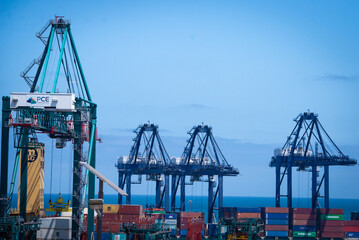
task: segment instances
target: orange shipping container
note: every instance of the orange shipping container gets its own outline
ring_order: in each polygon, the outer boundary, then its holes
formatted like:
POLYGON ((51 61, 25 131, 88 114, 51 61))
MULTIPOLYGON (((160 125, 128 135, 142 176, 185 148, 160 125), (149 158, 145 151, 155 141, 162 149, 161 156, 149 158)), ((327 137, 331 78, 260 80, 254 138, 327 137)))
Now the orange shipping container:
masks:
POLYGON ((241 219, 254 218, 261 218, 261 214, 259 213, 237 213, 237 219, 241 219))

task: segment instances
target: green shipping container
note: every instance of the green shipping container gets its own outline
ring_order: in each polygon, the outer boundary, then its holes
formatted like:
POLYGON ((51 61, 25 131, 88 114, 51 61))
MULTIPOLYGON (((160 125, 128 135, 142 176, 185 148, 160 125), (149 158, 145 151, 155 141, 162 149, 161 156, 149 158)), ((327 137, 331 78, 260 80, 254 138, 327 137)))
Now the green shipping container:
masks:
POLYGON ((293 233, 293 237, 316 237, 316 232, 310 232, 298 231, 294 231, 293 233))
POLYGON ((344 215, 330 214, 322 214, 321 216, 321 220, 344 220, 344 215))

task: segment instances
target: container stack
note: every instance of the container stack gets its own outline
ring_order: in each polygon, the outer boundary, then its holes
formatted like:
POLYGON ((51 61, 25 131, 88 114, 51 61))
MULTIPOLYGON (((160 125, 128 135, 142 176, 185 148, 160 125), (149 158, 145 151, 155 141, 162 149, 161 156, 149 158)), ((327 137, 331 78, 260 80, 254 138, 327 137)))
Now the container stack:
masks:
POLYGON ((320 218, 320 226, 321 238, 343 238, 344 236, 344 209, 321 209, 320 212, 321 213, 320 218))
POLYGON ((348 238, 359 238, 359 220, 352 220, 350 221, 344 221, 344 231, 347 239, 348 238))
POLYGON ((262 217, 264 220, 264 229, 260 230, 259 232, 259 236, 262 237, 288 237, 288 232, 289 228, 288 226, 289 212, 288 208, 267 207, 262 209, 262 217))
POLYGON ((236 218, 237 208, 235 207, 221 207, 219 210, 219 218, 223 219, 226 218, 236 218))
POLYGON ((312 237, 316 237, 316 230, 317 211, 316 209, 306 208, 293 208, 293 237, 299 237, 303 238, 312 237))
POLYGON ((204 213, 198 212, 179 212, 177 218, 177 228, 179 228, 180 234, 182 236, 187 236, 188 222, 191 219, 201 219, 202 223, 202 230, 204 227, 204 213))
POLYGON ((164 230, 169 230, 171 231, 171 235, 174 236, 177 234, 177 214, 173 213, 169 214, 165 214, 164 217, 164 230))
POLYGON ((52 218, 42 218, 40 219, 41 223, 40 229, 36 233, 36 239, 44 240, 59 239, 70 240, 71 238, 71 230, 72 232, 71 223, 72 219, 71 218, 63 217, 54 217, 52 218))
POLYGON ((236 218, 238 222, 244 219, 255 218, 261 218, 261 208, 249 208, 239 207, 237 208, 236 209, 236 218))

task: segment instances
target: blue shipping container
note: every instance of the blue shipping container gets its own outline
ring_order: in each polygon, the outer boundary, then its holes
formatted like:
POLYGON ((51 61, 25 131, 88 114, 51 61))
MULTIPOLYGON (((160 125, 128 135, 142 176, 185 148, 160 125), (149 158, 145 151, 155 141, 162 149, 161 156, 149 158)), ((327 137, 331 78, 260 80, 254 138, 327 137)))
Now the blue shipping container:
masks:
POLYGON ((183 236, 187 236, 187 230, 185 229, 181 229, 180 231, 180 235, 183 236))
POLYGON ((216 224, 208 224, 208 232, 209 236, 217 236, 218 234, 218 225, 216 224))
POLYGON ((237 212, 242 213, 261 213, 261 208, 251 208, 241 207, 237 207, 237 212))
POLYGON ((176 230, 172 230, 170 234, 170 235, 174 236, 177 235, 177 231, 176 230))
POLYGON ((347 238, 359 238, 359 232, 347 232, 347 238))
POLYGON ((265 236, 268 237, 288 237, 288 231, 265 231, 265 236))
POLYGON ((287 219, 289 218, 289 214, 285 213, 266 213, 265 216, 266 219, 287 219))
MULTIPOLYGON (((102 233, 101 238, 101 240, 105 240, 109 239, 109 233, 102 233)), ((97 232, 94 232, 94 239, 97 239, 97 232)))
POLYGON ((311 232, 315 232, 316 230, 316 226, 299 226, 293 225, 293 231, 298 231, 311 232))
POLYGON ((175 214, 165 214, 165 219, 177 219, 177 215, 175 214))
POLYGON ((266 219, 265 222, 268 225, 288 225, 288 220, 282 219, 266 219))

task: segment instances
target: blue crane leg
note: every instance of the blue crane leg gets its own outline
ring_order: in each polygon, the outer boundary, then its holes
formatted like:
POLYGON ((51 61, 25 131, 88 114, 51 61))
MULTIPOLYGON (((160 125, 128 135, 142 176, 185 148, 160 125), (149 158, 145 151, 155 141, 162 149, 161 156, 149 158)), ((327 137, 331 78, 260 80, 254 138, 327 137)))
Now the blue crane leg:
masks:
POLYGON ((219 208, 223 207, 223 177, 222 175, 218 175, 218 182, 219 186, 218 186, 219 188, 218 195, 219 193, 218 198, 218 208, 221 209, 219 208))
POLYGON ((176 175, 172 175, 172 179, 171 194, 171 211, 175 211, 176 205, 176 189, 177 177, 176 175))
POLYGON ((213 203, 213 185, 212 176, 208 176, 208 223, 212 223, 213 217, 213 210, 212 206, 214 206, 213 203))
POLYGON ((329 166, 324 166, 324 173, 325 177, 324 181, 325 187, 324 191, 325 197, 325 204, 324 204, 327 209, 329 208, 329 166))
POLYGON ((280 171, 281 167, 280 165, 280 161, 277 161, 276 168, 276 200, 275 198, 276 204, 275 202, 276 206, 276 207, 280 207, 280 189, 281 185, 280 181, 281 177, 280 171))
POLYGON ((290 161, 288 162, 287 175, 287 206, 288 208, 292 208, 292 162, 290 161))
POLYGON ((162 207, 160 206, 161 196, 161 179, 160 181, 159 177, 157 177, 156 182, 156 207, 158 208, 162 207))
POLYGON ((180 195, 181 199, 180 206, 180 211, 185 211, 185 175, 181 175, 180 178, 181 176, 181 197, 180 195))
POLYGON ((126 204, 131 204, 131 174, 128 173, 126 177, 126 192, 128 195, 126 198, 126 204))
POLYGON ((165 210, 166 212, 170 211, 169 204, 169 175, 165 175, 165 190, 164 188, 165 192, 165 210))
POLYGON ((317 206, 317 168, 316 166, 312 166, 312 208, 316 208, 317 206))
MULTIPOLYGON (((118 180, 118 186, 119 188, 123 188, 123 181, 122 183, 123 178, 123 174, 121 173, 119 173, 118 180)), ((118 204, 122 204, 123 203, 123 199, 121 194, 118 194, 118 204)))

